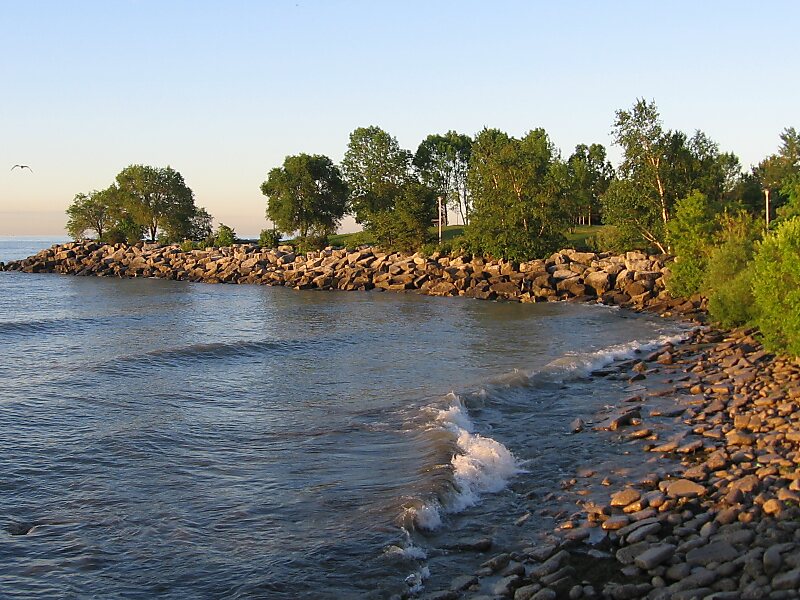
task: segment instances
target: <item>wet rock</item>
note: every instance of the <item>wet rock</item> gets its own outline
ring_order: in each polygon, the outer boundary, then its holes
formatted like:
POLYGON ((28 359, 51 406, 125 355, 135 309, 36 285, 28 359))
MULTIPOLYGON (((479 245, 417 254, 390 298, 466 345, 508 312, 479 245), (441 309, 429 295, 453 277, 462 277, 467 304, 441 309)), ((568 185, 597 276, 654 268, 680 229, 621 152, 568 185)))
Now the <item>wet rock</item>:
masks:
POLYGON ((705 495, 706 491, 705 487, 687 479, 679 479, 669 483, 666 488, 666 493, 669 497, 676 498, 693 498, 705 495))
POLYGON ((672 544, 660 544, 649 548, 635 557, 634 562, 638 567, 647 570, 654 568, 670 559, 674 554, 676 547, 672 544))
POLYGON ((711 563, 720 563, 730 561, 740 555, 734 546, 727 542, 723 541, 712 542, 700 547, 689 551, 686 556, 687 563, 694 565, 707 565, 711 563))
POLYGON ((479 583, 479 579, 472 575, 464 575, 455 578, 451 581, 450 586, 450 590, 458 592, 466 590, 479 583))

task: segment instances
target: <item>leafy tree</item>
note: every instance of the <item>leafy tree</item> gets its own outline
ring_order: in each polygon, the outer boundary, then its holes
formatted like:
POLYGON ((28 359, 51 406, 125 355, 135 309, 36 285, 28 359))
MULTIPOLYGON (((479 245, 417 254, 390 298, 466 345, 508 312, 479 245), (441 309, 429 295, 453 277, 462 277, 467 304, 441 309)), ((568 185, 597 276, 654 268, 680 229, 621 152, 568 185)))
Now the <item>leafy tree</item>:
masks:
POLYGON ((607 160, 605 147, 600 144, 585 145, 580 143, 567 161, 570 183, 570 195, 576 210, 575 218, 591 226, 594 218, 599 222, 598 217, 601 211, 600 199, 606 191, 615 174, 611 163, 607 160))
POLYGON ((451 131, 443 135, 429 135, 419 146, 412 161, 422 181, 444 199, 448 205, 459 212, 462 223, 468 224, 471 207, 467 179, 472 142, 471 137, 451 131))
POLYGON ((796 217, 779 224, 775 231, 766 237, 758 247, 753 265, 753 293, 756 305, 756 323, 764 336, 765 344, 770 350, 786 352, 796 356, 800 356, 800 272, 800 217, 796 217))
POLYGON ((186 185, 181 174, 170 167, 160 168, 142 165, 132 165, 120 171, 116 179, 122 203, 133 221, 147 231, 151 241, 155 241, 160 230, 164 232, 167 239, 180 240, 190 236, 193 218, 196 212, 193 192, 186 185))
POLYGON ((357 222, 365 224, 367 228, 378 214, 392 207, 402 187, 410 178, 411 155, 407 150, 401 149, 396 139, 378 127, 371 126, 364 128, 358 128, 351 133, 349 143, 342 162, 342 171, 349 190, 349 209, 355 216, 357 222))
POLYGON ((750 322, 755 316, 755 303, 752 291, 752 261, 759 229, 751 215, 744 210, 734 215, 724 214, 719 217, 720 229, 716 236, 717 247, 712 250, 708 258, 702 289, 709 301, 709 312, 713 320, 724 327, 736 327, 750 322))
POLYGON ((82 238, 87 230, 91 230, 96 233, 98 239, 104 239, 109 229, 113 227, 119 216, 117 191, 114 185, 101 191, 93 191, 87 194, 83 193, 77 194, 66 212, 68 216, 67 229, 70 236, 76 239, 82 238))
POLYGON ((623 150, 623 160, 618 170, 619 179, 612 182, 603 198, 603 207, 606 222, 616 226, 624 239, 632 241, 637 239, 664 252, 668 250, 667 227, 678 200, 688 196, 696 189, 713 202, 720 202, 734 190, 740 170, 738 159, 732 154, 720 153, 717 145, 699 130, 690 139, 680 131, 664 131, 655 103, 639 99, 631 110, 617 110, 613 131, 614 140, 623 150))
POLYGON ((677 203, 674 217, 668 224, 668 235, 673 250, 677 256, 672 268, 672 275, 667 284, 670 292, 675 296, 689 296, 700 291, 704 279, 708 256, 712 248, 713 235, 718 228, 716 220, 716 208, 702 192, 696 191, 677 203))
POLYGON ((231 246, 237 242, 237 238, 234 229, 224 224, 220 223, 218 228, 214 235, 213 245, 217 247, 226 247, 231 246))
POLYGON ((551 252, 564 241, 563 233, 569 225, 570 219, 565 202, 568 189, 566 166, 559 159, 544 129, 534 129, 519 140, 495 129, 484 129, 476 137, 472 150, 469 177, 469 185, 474 205, 471 222, 467 230, 468 239, 474 250, 517 260, 524 260, 551 252))
POLYGON ((771 194, 771 203, 777 210, 790 199, 792 182, 800 176, 800 134, 792 127, 788 127, 780 135, 781 145, 777 154, 773 154, 764 159, 754 170, 754 174, 760 183, 762 190, 769 190, 771 194))
POLYGON ((196 240, 203 240, 207 239, 212 235, 213 227, 213 217, 209 214, 205 208, 198 207, 190 221, 189 228, 189 234, 185 239, 196 240))
POLYGON ((405 252, 412 252, 431 240, 430 225, 436 214, 438 207, 435 191, 427 186, 417 182, 410 181, 403 185, 392 209, 384 211, 378 214, 371 230, 377 241, 383 246, 405 252))
POLYGON ((300 154, 295 156, 286 156, 282 167, 276 167, 269 172, 267 179, 261 186, 261 191, 268 199, 267 216, 279 230, 289 234, 297 230, 302 240, 307 242, 311 237, 321 240, 336 230, 345 211, 347 199, 347 187, 343 181, 339 170, 327 156, 300 154))
POLYGON ((273 227, 273 229, 264 229, 260 232, 259 241, 259 245, 266 248, 275 248, 281 244, 281 233, 277 228, 273 227))

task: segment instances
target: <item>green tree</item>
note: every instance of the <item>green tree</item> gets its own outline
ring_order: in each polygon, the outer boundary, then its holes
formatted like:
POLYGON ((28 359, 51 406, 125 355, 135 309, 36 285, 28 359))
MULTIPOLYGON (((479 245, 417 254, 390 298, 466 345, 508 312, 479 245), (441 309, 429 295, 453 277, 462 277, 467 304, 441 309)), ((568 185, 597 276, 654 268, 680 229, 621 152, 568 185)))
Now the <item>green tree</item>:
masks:
POLYGON ((438 206, 435 191, 427 186, 418 182, 410 181, 403 185, 392 208, 380 213, 374 222, 370 231, 375 237, 379 244, 385 247, 405 252, 412 252, 431 240, 430 225, 436 214, 438 206))
POLYGON ((796 217, 780 223, 775 231, 767 236, 758 247, 753 265, 753 293, 756 305, 756 323, 760 329, 767 347, 774 351, 787 352, 795 356, 800 356, 800 262, 800 217, 796 217))
POLYGON ((268 199, 267 216, 279 230, 289 234, 297 230, 304 244, 312 238, 322 240, 335 231, 344 215, 347 199, 347 187, 343 181, 339 170, 327 156, 300 154, 295 156, 286 156, 282 167, 273 168, 269 173, 266 181, 261 184, 261 191, 268 199))
POLYGON ((563 233, 570 225, 570 216, 566 202, 568 187, 567 167, 559 159, 544 129, 532 130, 521 139, 514 138, 496 129, 485 129, 477 135, 473 145, 468 180, 473 202, 472 218, 466 234, 470 244, 476 251, 517 260, 523 260, 547 254, 565 241, 563 233))
POLYGON ((103 240, 108 232, 114 225, 119 217, 118 202, 118 193, 114 185, 100 191, 95 190, 87 194, 81 193, 76 195, 72 203, 66 210, 68 216, 67 229, 70 236, 74 239, 82 238, 87 230, 92 230, 97 234, 97 238, 103 240))
POLYGON ((213 245, 219 247, 227 247, 237 243, 237 237, 234 229, 222 223, 221 222, 214 235, 213 245))
POLYGON ((429 135, 419 146, 413 158, 413 164, 423 182, 445 200, 446 205, 459 212, 462 223, 468 224, 471 207, 467 179, 472 142, 471 137, 449 130, 445 135, 429 135))
POLYGON ((196 212, 193 192, 186 185, 181 174, 170 167, 160 168, 142 165, 132 165, 122 170, 117 176, 116 180, 122 203, 133 221, 147 231, 151 241, 155 241, 160 231, 170 240, 179 240, 190 237, 193 218, 196 212))
POLYGON ((349 209, 354 215, 357 222, 363 224, 368 228, 375 216, 392 207, 403 186, 410 178, 411 153, 399 147, 397 139, 378 127, 372 126, 364 128, 358 128, 351 133, 349 143, 342 162, 342 171, 349 190, 349 209))
POLYGON ((760 229, 750 214, 743 210, 736 214, 724 213, 718 217, 720 228, 716 235, 716 246, 711 252, 708 258, 702 289, 702 293, 708 297, 709 312, 713 320, 724 327, 734 327, 743 325, 751 321, 755 316, 755 303, 752 291, 752 261, 760 229))
POLYGON ((605 147, 600 144, 579 144, 567 161, 569 176, 570 196, 576 211, 574 218, 580 223, 590 225, 598 221, 601 210, 600 200, 607 190, 610 183, 614 176, 614 170, 611 164, 607 159, 605 147))
POLYGON ((619 178, 611 183, 602 201, 606 223, 616 226, 622 238, 630 242, 642 242, 665 253, 668 249, 667 227, 678 200, 689 196, 693 190, 701 191, 711 202, 720 202, 734 191, 740 172, 738 158, 728 153, 720 153, 718 145, 698 130, 690 139, 681 131, 664 131, 655 103, 639 99, 630 110, 618 110, 612 132, 616 144, 623 149, 623 160, 617 172, 619 178))
MULTIPOLYGON (((780 135, 781 145, 778 152, 767 157, 752 171, 760 183, 762 192, 767 189, 770 194, 771 206, 779 210, 790 198, 792 186, 792 182, 800 176, 800 134, 792 127, 788 127, 780 135)), ((762 201, 761 205, 762 211, 766 206, 762 201)))
POLYGON ((673 252, 677 255, 672 267, 672 275, 667 283, 669 291, 675 296, 689 296, 700 291, 704 278, 709 254, 713 247, 713 237, 719 227, 716 219, 717 209, 703 192, 696 191, 677 203, 674 216, 668 224, 668 236, 673 252))
POLYGON ((212 235, 213 227, 213 217, 209 214, 205 208, 198 207, 190 221, 187 239, 198 241, 207 239, 212 235))

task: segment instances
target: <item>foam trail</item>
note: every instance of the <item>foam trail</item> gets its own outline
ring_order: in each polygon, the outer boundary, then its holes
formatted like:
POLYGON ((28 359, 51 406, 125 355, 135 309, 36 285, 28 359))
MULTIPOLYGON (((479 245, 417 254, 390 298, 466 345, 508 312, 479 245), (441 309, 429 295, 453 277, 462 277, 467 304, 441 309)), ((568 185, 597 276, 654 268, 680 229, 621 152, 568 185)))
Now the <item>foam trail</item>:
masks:
POLYGON ((581 376, 588 375, 593 371, 608 365, 616 361, 632 358, 638 353, 651 351, 667 344, 677 344, 688 337, 689 331, 673 335, 662 335, 655 339, 644 342, 636 341, 615 345, 593 352, 581 354, 570 354, 549 363, 542 372, 549 373, 561 372, 566 375, 581 376))

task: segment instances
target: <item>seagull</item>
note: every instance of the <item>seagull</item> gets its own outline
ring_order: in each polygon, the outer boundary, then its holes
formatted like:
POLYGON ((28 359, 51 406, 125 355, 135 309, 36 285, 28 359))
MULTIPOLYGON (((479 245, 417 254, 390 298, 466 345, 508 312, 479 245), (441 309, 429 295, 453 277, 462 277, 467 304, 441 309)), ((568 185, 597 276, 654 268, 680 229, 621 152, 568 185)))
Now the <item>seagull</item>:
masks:
POLYGON ((13 168, 27 169, 32 172, 33 172, 30 166, 26 165, 16 164, 9 170, 13 171, 15 169, 13 168))

